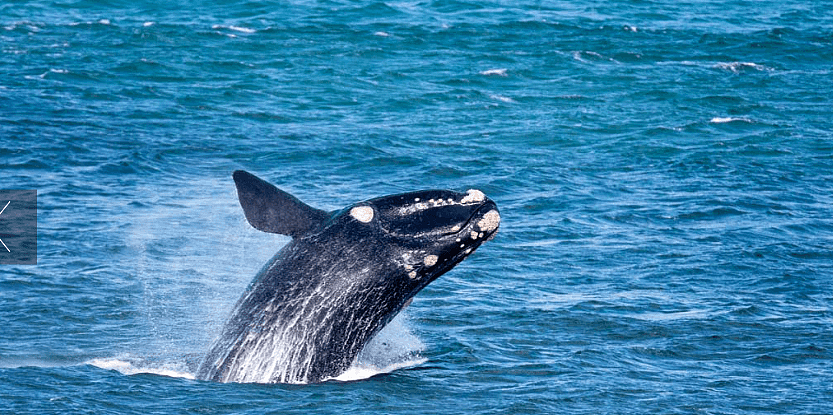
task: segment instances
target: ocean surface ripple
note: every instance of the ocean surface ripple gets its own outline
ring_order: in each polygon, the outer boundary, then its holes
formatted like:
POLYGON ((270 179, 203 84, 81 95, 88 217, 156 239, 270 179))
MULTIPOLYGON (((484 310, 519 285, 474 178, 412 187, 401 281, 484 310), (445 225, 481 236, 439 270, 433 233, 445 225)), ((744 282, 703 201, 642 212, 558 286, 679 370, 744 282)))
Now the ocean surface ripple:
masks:
POLYGON ((833 19, 831 2, 657 1, 290 1, 35 0, 0 4, 0 189, 38 189, 38 266, 0 264, 0 413, 324 413, 829 414, 833 397, 833 19), (311 386, 220 384, 193 380, 195 368, 250 279, 288 239, 254 231, 241 214, 230 174, 234 169, 249 169, 318 208, 337 209, 359 200, 422 188, 481 189, 501 207, 501 231, 492 242, 420 293, 404 315, 365 354, 353 377, 311 386))

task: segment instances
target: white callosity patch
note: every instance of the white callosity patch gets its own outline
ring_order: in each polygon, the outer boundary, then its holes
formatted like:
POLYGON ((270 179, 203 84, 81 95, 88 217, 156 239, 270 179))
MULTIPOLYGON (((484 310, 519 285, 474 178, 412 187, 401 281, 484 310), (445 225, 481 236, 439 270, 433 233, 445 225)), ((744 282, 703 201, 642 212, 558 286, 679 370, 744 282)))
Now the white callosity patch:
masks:
POLYGON ((477 224, 481 231, 485 232, 489 232, 493 231, 498 228, 500 221, 500 216, 497 210, 489 210, 477 224))
POLYGON ((402 265, 410 279, 416 279, 418 275, 412 262, 412 257, 411 253, 404 253, 402 256, 402 265))
POLYGON ((373 218, 374 214, 373 208, 366 206, 358 206, 351 209, 350 214, 352 217, 361 222, 366 223, 370 222, 373 218))
POLYGON ((436 255, 428 255, 424 258, 423 263, 428 267, 432 266, 436 264, 438 260, 438 256, 436 255))
POLYGON ((462 204, 481 202, 485 199, 485 194, 479 190, 473 189, 468 189, 467 194, 460 202, 462 204))
POLYGON ((445 199, 430 199, 422 202, 420 198, 415 198, 413 204, 407 205, 400 208, 401 214, 406 215, 420 211, 436 207, 459 205, 463 205, 483 202, 486 198, 484 193, 475 189, 469 189, 464 197, 458 202, 451 198, 445 199))

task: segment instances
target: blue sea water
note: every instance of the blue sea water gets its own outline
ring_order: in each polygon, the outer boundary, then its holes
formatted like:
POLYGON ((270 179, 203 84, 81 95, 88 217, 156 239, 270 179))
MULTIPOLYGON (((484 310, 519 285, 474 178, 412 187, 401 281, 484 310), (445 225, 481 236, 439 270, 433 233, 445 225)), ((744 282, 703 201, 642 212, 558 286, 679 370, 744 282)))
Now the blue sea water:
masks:
MULTIPOLYGON (((833 19, 831 1, 659 0, 571 1, 270 1, 32 0, 0 4, 0 189, 38 189, 38 265, 0 265, 0 413, 190 413, 197 414, 268 413, 677 414, 827 414, 833 412, 833 19), (381 195, 427 188, 481 189, 498 203, 503 221, 496 239, 421 292, 381 341, 416 359, 398 369, 351 381, 306 385, 223 384, 194 380, 192 373, 247 283, 288 238, 252 230, 241 213, 230 174, 235 169, 251 170, 312 205, 329 210, 381 195)), ((391 351, 370 351, 370 359, 385 360, 391 351)))

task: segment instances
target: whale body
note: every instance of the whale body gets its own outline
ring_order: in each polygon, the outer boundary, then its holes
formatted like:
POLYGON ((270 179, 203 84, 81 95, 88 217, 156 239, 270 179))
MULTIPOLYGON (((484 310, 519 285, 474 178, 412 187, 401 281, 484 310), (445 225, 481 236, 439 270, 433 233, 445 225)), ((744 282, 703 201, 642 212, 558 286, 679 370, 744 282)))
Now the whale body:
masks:
POLYGON ((462 193, 445 190, 428 190, 381 197, 357 203, 338 211, 328 212, 311 207, 289 194, 245 171, 235 171, 233 175, 240 203, 249 223, 259 230, 293 237, 262 269, 239 299, 221 333, 204 358, 197 372, 198 379, 226 382, 287 383, 314 383, 334 378, 346 371, 365 344, 401 311, 420 290, 456 265, 497 232, 500 217, 495 203, 477 189, 462 193))

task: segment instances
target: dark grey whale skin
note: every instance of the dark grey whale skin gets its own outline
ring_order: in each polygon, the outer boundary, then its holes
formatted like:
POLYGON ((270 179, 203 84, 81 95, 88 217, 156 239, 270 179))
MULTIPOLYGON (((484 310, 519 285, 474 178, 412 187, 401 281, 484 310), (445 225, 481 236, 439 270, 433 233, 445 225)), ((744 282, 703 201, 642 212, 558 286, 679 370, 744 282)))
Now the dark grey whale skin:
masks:
POLYGON ((198 379, 227 382, 292 383, 314 383, 333 378, 347 370, 362 347, 404 307, 423 288, 456 265, 497 232, 499 216, 495 203, 478 191, 471 190, 466 194, 443 190, 428 190, 370 199, 330 213, 313 208, 246 171, 236 171, 233 175, 241 205, 250 224, 260 230, 293 237, 261 270, 239 300, 220 335, 206 355, 197 373, 198 379))

